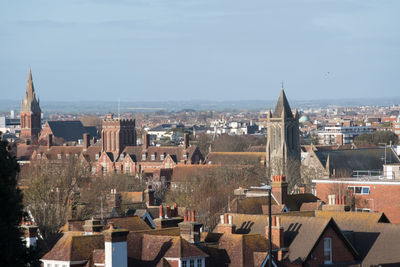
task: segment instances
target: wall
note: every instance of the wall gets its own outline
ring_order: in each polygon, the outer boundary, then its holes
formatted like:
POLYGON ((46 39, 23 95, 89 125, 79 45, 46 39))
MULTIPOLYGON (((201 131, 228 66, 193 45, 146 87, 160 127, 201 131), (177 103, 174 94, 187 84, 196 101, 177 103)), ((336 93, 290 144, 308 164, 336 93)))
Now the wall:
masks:
MULTIPOLYGON (((383 182, 371 183, 373 182, 357 183, 341 183, 340 189, 343 191, 349 186, 370 186, 370 195, 355 195, 356 199, 356 208, 368 208, 377 212, 384 212, 389 219, 392 223, 400 223, 400 182, 383 182)), ((328 195, 333 194, 338 191, 339 184, 327 183, 320 183, 316 182, 316 191, 317 197, 324 201, 328 204, 328 195)), ((341 192, 342 194, 346 192, 341 192)))

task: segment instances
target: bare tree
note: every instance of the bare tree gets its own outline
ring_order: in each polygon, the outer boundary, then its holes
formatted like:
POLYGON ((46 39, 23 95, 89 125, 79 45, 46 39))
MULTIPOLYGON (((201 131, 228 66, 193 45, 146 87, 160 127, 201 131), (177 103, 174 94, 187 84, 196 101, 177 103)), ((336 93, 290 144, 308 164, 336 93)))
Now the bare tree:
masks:
POLYGON ((23 191, 25 207, 32 215, 35 221, 39 226, 41 234, 45 240, 58 233, 60 227, 65 224, 68 214, 73 203, 79 194, 79 185, 85 182, 87 175, 87 168, 83 166, 78 158, 72 157, 68 159, 60 162, 54 163, 44 160, 32 162, 30 166, 22 170, 20 178, 28 182, 28 188, 23 191))

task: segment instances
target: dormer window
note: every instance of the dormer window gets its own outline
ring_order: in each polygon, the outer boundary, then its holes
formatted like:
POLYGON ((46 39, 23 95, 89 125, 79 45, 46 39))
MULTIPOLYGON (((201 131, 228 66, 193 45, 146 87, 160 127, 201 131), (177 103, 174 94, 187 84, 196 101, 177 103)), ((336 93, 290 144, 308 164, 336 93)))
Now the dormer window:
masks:
POLYGON ((123 160, 124 158, 124 154, 121 154, 120 158, 123 160))

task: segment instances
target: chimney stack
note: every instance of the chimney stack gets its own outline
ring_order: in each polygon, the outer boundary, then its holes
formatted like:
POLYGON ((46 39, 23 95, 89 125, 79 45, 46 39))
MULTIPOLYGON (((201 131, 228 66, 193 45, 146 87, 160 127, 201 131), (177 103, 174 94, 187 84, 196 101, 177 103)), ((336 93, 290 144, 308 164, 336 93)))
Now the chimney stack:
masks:
MULTIPOLYGON (((283 247, 284 247, 284 230, 282 226, 281 225, 281 218, 278 216, 272 216, 271 229, 272 240, 271 241, 273 246, 274 246, 279 249, 283 247)), ((267 239, 268 237, 268 224, 265 231, 266 235, 267 239)))
POLYGON ((225 215, 220 215, 220 224, 217 225, 217 232, 219 233, 234 234, 236 229, 236 227, 233 223, 233 216, 228 214, 228 213, 223 214, 225 215))
POLYGON ((144 133, 143 136, 143 148, 147 150, 150 145, 150 134, 144 133))
POLYGON ((203 224, 195 222, 195 211, 192 211, 189 219, 188 221, 186 213, 184 222, 180 222, 178 225, 180 229, 181 237, 183 238, 190 243, 195 243, 195 244, 200 242, 200 230, 203 225, 203 224))
POLYGON ((96 232, 100 232, 103 228, 103 227, 100 222, 100 220, 96 220, 92 219, 90 220, 85 220, 85 224, 83 226, 84 232, 85 230, 85 235, 91 235, 96 232))
POLYGON ((274 175, 273 178, 271 185, 272 189, 272 193, 275 197, 278 202, 279 205, 285 205, 287 200, 287 194, 288 184, 286 181, 286 176, 282 175, 274 175))
POLYGON ((87 150, 90 145, 90 134, 86 133, 85 133, 83 135, 83 146, 84 150, 87 150))
POLYGON ((52 134, 48 134, 47 139, 47 148, 50 149, 51 147, 52 145, 53 147, 53 136, 52 134))
POLYGON ((189 142, 189 136, 186 132, 184 135, 184 146, 186 150, 190 145, 189 142))
POLYGON ((147 185, 147 187, 145 191, 144 190, 145 195, 145 199, 147 207, 148 206, 153 206, 155 205, 155 201, 154 194, 155 190, 153 188, 152 190, 152 185, 147 185))
POLYGON ((105 267, 127 267, 128 263, 127 258, 128 258, 127 251, 127 238, 129 231, 122 229, 115 229, 111 223, 110 227, 107 231, 103 231, 105 243, 104 249, 105 251, 105 267))

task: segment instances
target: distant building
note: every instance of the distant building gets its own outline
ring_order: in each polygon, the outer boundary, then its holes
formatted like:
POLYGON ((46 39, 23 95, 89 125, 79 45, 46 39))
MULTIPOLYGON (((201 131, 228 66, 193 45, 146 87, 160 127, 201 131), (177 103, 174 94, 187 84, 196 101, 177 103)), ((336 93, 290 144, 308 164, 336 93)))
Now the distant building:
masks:
POLYGON ((28 82, 27 81, 26 94, 24 99, 22 102, 22 106, 20 111, 21 131, 21 137, 33 141, 31 142, 35 142, 38 140, 41 129, 41 109, 39 103, 39 101, 36 96, 32 79, 31 69, 29 69, 28 82))
POLYGON ((367 133, 372 133, 373 129, 368 126, 353 126, 349 127, 339 126, 334 126, 332 127, 325 127, 321 130, 318 131, 318 136, 319 144, 330 145, 334 144, 335 145, 340 145, 351 144, 357 136, 367 133))

